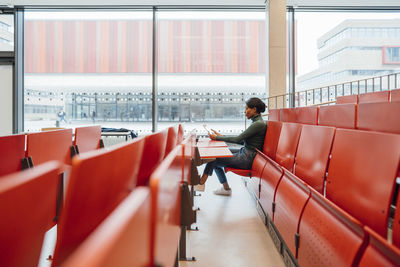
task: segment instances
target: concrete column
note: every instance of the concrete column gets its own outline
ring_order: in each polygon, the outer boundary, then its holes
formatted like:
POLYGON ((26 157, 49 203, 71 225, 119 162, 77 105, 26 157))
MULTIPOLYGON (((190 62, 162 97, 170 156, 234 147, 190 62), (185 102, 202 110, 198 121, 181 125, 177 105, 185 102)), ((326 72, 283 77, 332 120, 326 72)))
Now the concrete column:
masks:
MULTIPOLYGON (((267 14, 266 19, 268 41, 267 42, 267 53, 268 57, 267 64, 267 89, 270 97, 286 94, 286 62, 287 64, 286 55, 286 0, 266 0, 266 10, 267 14)), ((279 108, 284 107, 283 97, 279 97, 276 101, 270 101, 269 106, 271 108, 279 108)))

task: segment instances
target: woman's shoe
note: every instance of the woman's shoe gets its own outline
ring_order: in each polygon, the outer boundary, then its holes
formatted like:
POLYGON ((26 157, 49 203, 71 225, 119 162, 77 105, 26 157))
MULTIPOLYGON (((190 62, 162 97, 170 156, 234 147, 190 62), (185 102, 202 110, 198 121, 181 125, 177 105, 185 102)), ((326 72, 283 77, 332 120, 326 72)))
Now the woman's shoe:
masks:
POLYGON ((232 190, 231 189, 227 190, 223 187, 219 188, 221 189, 214 190, 214 194, 219 195, 227 196, 231 196, 232 192, 232 190))
POLYGON ((203 184, 194 185, 194 191, 203 192, 205 191, 205 183, 203 184))

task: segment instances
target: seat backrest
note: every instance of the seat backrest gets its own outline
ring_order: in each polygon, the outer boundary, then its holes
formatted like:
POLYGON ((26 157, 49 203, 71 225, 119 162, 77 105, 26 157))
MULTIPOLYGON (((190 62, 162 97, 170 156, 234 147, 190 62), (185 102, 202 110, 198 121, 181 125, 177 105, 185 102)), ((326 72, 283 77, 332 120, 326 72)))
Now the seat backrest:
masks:
POLYGON ((299 141, 299 143, 295 159, 294 174, 319 192, 323 194, 326 172, 329 158, 335 133, 335 128, 323 126, 303 125, 299 141))
POLYGON ((276 152, 276 156, 275 161, 279 164, 287 169, 287 170, 292 171, 293 169, 294 159, 297 149, 302 126, 301 124, 293 123, 282 123, 282 126, 278 144, 276 152))
POLYGON ((390 205, 393 195, 395 180, 399 165, 400 155, 400 150, 395 148, 400 148, 400 135, 356 130, 341 129, 337 129, 334 140, 328 171, 326 190, 326 197, 364 224, 370 227, 381 235, 386 237, 387 231, 387 226, 390 209, 390 205))
POLYGON ((271 109, 267 112, 269 112, 268 119, 268 121, 280 121, 280 109, 271 109))
POLYGON ((79 153, 81 153, 100 148, 101 130, 101 126, 99 125, 93 125, 95 126, 81 127, 77 127, 75 130, 75 134, 74 145, 78 147, 79 153))
POLYGON ((317 125, 318 121, 318 109, 320 109, 316 106, 313 106, 309 107, 299 107, 295 109, 296 113, 296 122, 299 123, 306 124, 317 125))
POLYGON ((6 175, 11 173, 16 172, 21 170, 21 161, 25 156, 25 134, 17 134, 16 135, 2 136, 0 138, 0 147, 2 152, 0 154, 0 176, 6 175))
POLYGON ((399 248, 400 248, 400 197, 398 196, 397 195, 397 199, 396 210, 394 216, 392 228, 392 243, 399 248))
POLYGON ((281 122, 291 122, 295 123, 296 121, 296 109, 294 108, 282 108, 281 110, 280 108, 280 113, 279 117, 281 122))
POLYGON ((323 106, 319 107, 319 120, 318 124, 324 126, 330 126, 340 128, 344 128, 355 129, 356 125, 356 114, 357 104, 337 104, 335 105, 327 106, 323 106))
POLYGON ((0 179, 0 210, 1 216, 0 225, 1 229, 0 234, 0 266, 38 266, 43 240, 48 227, 52 222, 55 216, 56 207, 55 202, 58 183, 57 177, 59 172, 60 164, 54 161, 52 161, 28 170, 8 175, 0 179))
POLYGON ((184 132, 183 127, 180 123, 178 127, 177 140, 177 144, 179 144, 183 141, 184 137, 184 132))
POLYGON ((190 133, 181 143, 183 149, 184 157, 183 169, 182 182, 187 182, 191 185, 191 167, 192 162, 193 152, 196 141, 196 136, 194 133, 190 133))
POLYGON ((383 266, 387 267, 394 266, 392 267, 399 266, 400 262, 400 249, 395 247, 387 242, 387 241, 376 233, 371 229, 367 227, 363 228, 367 234, 368 233, 369 237, 369 241, 368 246, 365 250, 362 256, 358 266, 360 267, 373 266, 383 266))
POLYGON ((144 187, 138 187, 130 194, 76 250, 63 265, 65 267, 86 266, 86 267, 109 266, 151 266, 150 251, 151 232, 150 231, 151 224, 150 217, 150 196, 149 189, 144 187))
POLYGON ((357 104, 358 102, 358 95, 348 95, 346 96, 341 96, 337 97, 336 102, 336 104, 349 104, 349 103, 353 104, 357 104))
POLYGON ((267 162, 263 169, 261 176, 260 182, 261 188, 259 200, 261 205, 265 211, 272 220, 273 214, 275 203, 275 196, 276 190, 282 178, 283 171, 278 164, 271 160, 267 160, 267 162))
POLYGON ((390 98, 392 102, 396 101, 400 101, 400 89, 396 89, 391 91, 390 92, 390 98))
POLYGON ((263 151, 263 153, 272 159, 275 160, 276 156, 276 150, 277 148, 280 135, 282 126, 282 122, 268 121, 266 134, 264 142, 263 151))
POLYGON ((182 148, 179 144, 168 155, 155 170, 151 175, 150 181, 151 199, 151 218, 152 226, 151 230, 153 234, 151 245, 152 258, 154 261, 151 266, 155 263, 161 266, 173 266, 176 258, 180 234, 180 213, 181 191, 180 187, 182 178, 182 148))
POLYGON ((71 163, 71 157, 72 135, 72 129, 65 129, 61 130, 57 130, 44 132, 30 133, 27 134, 27 149, 26 154, 28 157, 32 157, 33 163, 36 165, 49 161, 53 160, 57 160, 65 164, 70 165, 71 163))
POLYGON ((364 242, 364 233, 362 229, 362 225, 357 221, 318 193, 312 190, 310 198, 305 207, 300 221, 299 230, 299 244, 297 260, 300 266, 309 266, 313 267, 322 266, 332 267, 341 266, 352 266, 364 242))
POLYGON ((259 153, 258 152, 253 161, 251 172, 251 177, 256 178, 254 177, 260 178, 263 170, 266 164, 267 164, 267 160, 265 156, 263 154, 259 153))
POLYGON ((57 266, 65 260, 73 251, 119 204, 123 199, 127 197, 134 187, 144 145, 144 138, 138 138, 129 142, 116 145, 111 149, 103 150, 96 150, 81 154, 73 158, 73 163, 66 194, 64 207, 61 214, 57 230, 57 241, 54 253, 53 266, 57 266))
POLYGON ((167 140, 167 136, 168 130, 166 129, 160 132, 154 133, 145 137, 145 142, 143 152, 143 159, 140 164, 138 176, 137 181, 137 186, 144 186, 148 185, 149 179, 151 174, 164 157, 167 140))
POLYGON ((276 206, 273 218, 274 224, 278 230, 292 254, 292 255, 296 256, 296 250, 295 237, 298 232, 298 228, 304 207, 310 196, 310 190, 306 184, 289 172, 285 171, 283 176, 277 188, 275 199, 276 206))
POLYGON ((380 102, 388 102, 390 97, 390 91, 381 91, 377 92, 374 92, 362 94, 361 93, 358 97, 358 101, 359 105, 361 103, 380 102))
POLYGON ((169 127, 167 131, 168 131, 167 135, 167 139, 165 151, 164 157, 166 157, 169 153, 169 152, 173 150, 177 143, 177 134, 175 130, 175 127, 169 127))
POLYGON ((398 102, 389 102, 369 103, 359 104, 358 106, 357 125, 357 129, 365 130, 369 130, 382 132, 395 133, 400 134, 400 101, 398 102))

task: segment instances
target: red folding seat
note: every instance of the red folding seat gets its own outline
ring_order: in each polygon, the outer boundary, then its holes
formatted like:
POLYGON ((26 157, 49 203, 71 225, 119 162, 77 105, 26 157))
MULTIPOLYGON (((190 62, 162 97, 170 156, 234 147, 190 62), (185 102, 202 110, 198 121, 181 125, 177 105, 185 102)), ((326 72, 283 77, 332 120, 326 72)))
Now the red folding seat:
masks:
POLYGON ((390 97, 390 91, 381 91, 377 92, 374 92, 362 94, 361 93, 358 97, 358 101, 359 105, 361 103, 380 102, 388 102, 390 97))
POLYGON ((82 154, 73 158, 73 163, 66 194, 64 208, 63 208, 57 228, 57 241, 53 259, 52 266, 59 266, 92 232, 120 203, 124 199, 128 196, 133 189, 135 184, 139 166, 142 158, 142 153, 144 146, 144 138, 137 138, 129 142, 116 145, 109 149, 105 150, 96 150, 82 154))
POLYGON ((260 186, 261 184, 260 199, 260 203, 264 210, 270 218, 273 218, 273 214, 275 207, 275 193, 281 179, 283 175, 283 170, 278 164, 271 160, 268 160, 265 166, 261 175, 260 186))
POLYGON ((279 119, 280 113, 280 109, 271 109, 267 112, 269 112, 268 119, 268 121, 280 121, 280 117, 279 119))
POLYGON ((49 225, 53 222, 56 212, 56 208, 54 200, 56 196, 58 181, 57 177, 59 173, 60 164, 54 161, 39 165, 34 168, 11 174, 5 176, 0 179, 0 211, 1 215, 0 226, 0 266, 38 266, 43 240, 49 225))
POLYGON ((268 124, 266 135, 264 142, 263 150, 262 152, 267 156, 273 160, 275 160, 276 156, 276 152, 278 144, 282 126, 282 123, 280 122, 269 121, 268 124))
POLYGON ((0 155, 0 177, 14 172, 21 171, 21 167, 22 167, 21 163, 25 155, 25 134, 17 134, 15 135, 4 136, 0 137, 0 145, 2 152, 0 155))
POLYGON ((150 266, 158 265, 163 266, 174 266, 180 235, 181 188, 182 172, 182 147, 179 145, 173 150, 168 155, 157 167, 151 175, 149 184, 151 192, 151 230, 153 234, 151 241, 151 257, 153 261, 150 266))
POLYGON ((277 188, 275 198, 275 209, 273 217, 274 224, 287 246, 293 256, 296 256, 296 238, 298 231, 299 222, 305 205, 310 197, 310 190, 306 184, 289 172, 285 171, 283 176, 277 188))
POLYGON ((398 170, 400 158, 400 149, 395 149, 400 147, 400 135, 356 130, 341 129, 337 129, 333 145, 331 159, 329 164, 326 189, 326 197, 367 226, 368 226, 381 235, 386 237, 390 206, 394 192, 393 188, 398 170))
POLYGON ((182 142, 184 137, 184 133, 183 128, 181 124, 179 124, 178 128, 177 139, 177 143, 178 145, 182 142))
POLYGON ((281 122, 293 122, 293 123, 297 122, 296 119, 296 109, 294 108, 282 108, 284 109, 280 109, 280 113, 279 117, 281 122))
POLYGON ((319 107, 319 118, 318 125, 329 126, 340 128, 344 128, 355 129, 356 127, 356 114, 357 104, 336 104, 338 105, 324 106, 319 107))
POLYGON ((101 126, 99 125, 95 125, 93 126, 81 127, 77 127, 75 130, 75 135, 74 144, 77 149, 78 149, 79 153, 81 153, 97 149, 99 149, 101 145, 101 126))
POLYGON ((392 267, 399 266, 400 262, 400 249, 395 247, 387 242, 387 240, 380 236, 371 229, 367 227, 363 228, 367 234, 368 233, 369 237, 369 241, 368 246, 363 253, 360 261, 358 267, 392 267))
POLYGON ((299 141, 299 143, 296 155, 295 162, 294 174, 323 195, 324 189, 325 177, 330 153, 335 132, 335 128, 323 126, 303 125, 299 141))
POLYGON ((318 121, 318 107, 316 106, 312 106, 310 107, 299 107, 295 109, 296 115, 296 122, 299 123, 306 124, 317 125, 318 121))
MULTIPOLYGON (((397 199, 396 210, 394 216, 392 230, 392 239, 393 245, 398 246, 396 247, 400 248, 400 198, 398 195, 397 199)), ((399 178, 399 173, 398 176, 399 178)))
POLYGON ((348 95, 346 96, 341 96, 337 97, 336 104, 357 104, 358 102, 358 95, 348 95))
POLYGON ((174 127, 170 127, 168 128, 167 139, 165 151, 164 157, 166 157, 169 153, 171 151, 174 149, 177 143, 177 134, 174 127))
POLYGON ((276 156, 275 161, 282 166, 291 172, 292 172, 294 163, 294 159, 297 149, 302 126, 301 124, 293 123, 282 123, 282 126, 278 144, 276 152, 276 156))
POLYGON ((400 101, 398 102, 389 102, 369 103, 359 104, 358 106, 357 125, 357 129, 384 132, 400 134, 400 120, 399 116, 400 112, 400 101))
POLYGON ((150 216, 150 196, 149 189, 144 187, 139 187, 134 190, 98 227, 76 250, 66 261, 63 265, 65 267, 86 266, 85 267, 111 266, 119 266, 123 267, 134 266, 151 266, 151 255, 150 251, 151 235, 150 229, 151 225, 150 216))
POLYGON ((390 97, 392 102, 399 101, 400 101, 400 89, 396 89, 391 91, 390 92, 390 97))
POLYGON ((145 142, 143 152, 142 160, 140 165, 139 170, 137 181, 137 186, 144 186, 148 185, 149 179, 151 174, 157 166, 163 159, 165 154, 165 150, 167 141, 168 130, 166 129, 160 132, 154 133, 145 137, 145 142))
POLYGON ((312 190, 310 198, 305 207, 299 224, 298 245, 298 252, 297 259, 299 266, 311 267, 324 266, 328 267, 347 266, 355 266, 358 254, 364 245, 364 233, 361 224, 351 216, 342 210, 318 193, 312 190))

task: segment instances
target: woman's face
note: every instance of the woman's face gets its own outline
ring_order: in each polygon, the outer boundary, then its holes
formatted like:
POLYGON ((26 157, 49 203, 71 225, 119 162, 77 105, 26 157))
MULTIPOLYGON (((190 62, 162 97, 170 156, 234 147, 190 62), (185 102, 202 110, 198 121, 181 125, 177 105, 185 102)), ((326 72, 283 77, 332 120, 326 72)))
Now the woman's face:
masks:
POLYGON ((253 116, 258 114, 257 111, 256 107, 252 108, 249 108, 246 104, 245 107, 245 112, 244 112, 247 119, 249 119, 253 117, 253 116))

